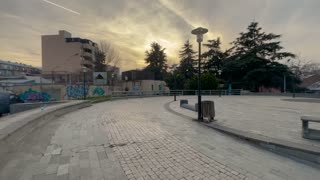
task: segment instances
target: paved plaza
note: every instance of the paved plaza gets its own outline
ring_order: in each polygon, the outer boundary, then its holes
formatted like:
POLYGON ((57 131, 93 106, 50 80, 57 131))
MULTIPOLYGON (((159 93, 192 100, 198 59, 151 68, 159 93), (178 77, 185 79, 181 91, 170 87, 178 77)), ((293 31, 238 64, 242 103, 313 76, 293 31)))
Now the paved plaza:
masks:
MULTIPOLYGON (((171 113, 165 108, 166 104, 172 101, 172 97, 157 97, 112 101, 94 105, 57 118, 45 124, 40 125, 26 136, 22 137, 11 137, 4 148, 0 152, 0 179, 20 180, 51 179, 85 180, 132 179, 248 179, 304 179, 317 180, 320 176, 320 167, 316 165, 291 159, 266 151, 239 139, 229 136, 177 115, 171 113)), ((232 102, 243 101, 248 108, 249 101, 238 99, 233 100, 228 97, 222 97, 228 100, 224 106, 232 105, 232 102)), ((233 115, 234 107, 223 111, 233 115)), ((222 109, 217 103, 217 112, 222 109)), ((217 113, 218 116, 228 118, 217 113)), ((253 102, 259 104, 258 100, 253 102)), ((174 106, 175 102, 169 105, 174 106)))
MULTIPOLYGON (((304 144, 319 147, 320 149, 320 142, 318 141, 310 140, 302 138, 301 134, 302 128, 302 124, 300 118, 303 115, 311 115, 320 117, 320 99, 304 98, 296 98, 276 96, 225 96, 221 97, 213 96, 204 96, 203 100, 212 100, 215 102, 216 116, 216 124, 247 132, 297 143, 304 145, 304 144)), ((170 107, 176 111, 194 118, 196 118, 197 114, 191 111, 179 107, 179 102, 170 103, 170 107)), ((186 96, 179 99, 188 99, 190 104, 194 104, 197 102, 197 98, 193 96, 186 96)), ((310 128, 320 129, 320 123, 310 123, 310 128)))

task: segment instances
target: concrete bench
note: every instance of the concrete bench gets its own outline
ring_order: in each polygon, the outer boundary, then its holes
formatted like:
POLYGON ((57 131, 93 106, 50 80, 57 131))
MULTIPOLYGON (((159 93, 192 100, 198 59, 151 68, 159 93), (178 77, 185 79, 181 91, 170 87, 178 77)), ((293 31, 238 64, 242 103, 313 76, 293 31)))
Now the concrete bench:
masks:
POLYGON ((195 106, 193 106, 189 104, 188 105, 188 100, 180 100, 180 107, 193 111, 197 112, 195 106))
MULTIPOLYGON (((202 113, 203 117, 205 117, 208 119, 202 119, 206 122, 210 122, 214 120, 215 115, 215 111, 214 102, 212 101, 203 101, 201 102, 202 108, 202 113)), ((198 112, 198 104, 192 105, 188 104, 188 100, 180 100, 180 107, 183 108, 197 112, 198 112)))
POLYGON ((320 123, 320 117, 310 116, 301 116, 302 126, 302 137, 307 139, 320 140, 320 130, 312 129, 309 128, 309 122, 313 122, 320 123))

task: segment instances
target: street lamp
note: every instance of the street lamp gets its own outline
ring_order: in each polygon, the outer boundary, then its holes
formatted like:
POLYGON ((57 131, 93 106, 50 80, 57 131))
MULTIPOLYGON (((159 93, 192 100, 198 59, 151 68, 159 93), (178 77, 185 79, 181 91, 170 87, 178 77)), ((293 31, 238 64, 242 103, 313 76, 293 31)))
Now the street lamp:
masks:
POLYGON ((197 41, 199 45, 198 66, 198 120, 202 120, 203 119, 202 115, 201 100, 201 79, 200 81, 201 75, 201 69, 200 71, 201 65, 201 43, 203 40, 203 34, 207 33, 208 31, 209 30, 201 27, 199 27, 191 31, 191 33, 197 36, 197 41))
POLYGON ((176 85, 176 70, 178 65, 177 64, 173 64, 171 68, 173 73, 174 79, 174 101, 176 101, 176 90, 177 92, 176 85))
POLYGON ((86 83, 85 85, 86 75, 87 69, 83 64, 82 68, 83 74, 83 98, 85 101, 86 97, 86 83))

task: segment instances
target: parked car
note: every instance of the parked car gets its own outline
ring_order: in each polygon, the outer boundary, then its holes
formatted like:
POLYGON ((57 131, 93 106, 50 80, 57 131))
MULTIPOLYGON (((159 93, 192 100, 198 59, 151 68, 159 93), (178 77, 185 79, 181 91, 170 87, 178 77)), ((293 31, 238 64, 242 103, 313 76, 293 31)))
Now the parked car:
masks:
POLYGON ((4 114, 10 113, 10 104, 23 103, 23 102, 17 95, 3 92, 0 92, 0 117, 4 114))
POLYGON ((4 114, 5 114, 10 112, 10 95, 11 94, 7 93, 0 92, 0 117, 4 114))

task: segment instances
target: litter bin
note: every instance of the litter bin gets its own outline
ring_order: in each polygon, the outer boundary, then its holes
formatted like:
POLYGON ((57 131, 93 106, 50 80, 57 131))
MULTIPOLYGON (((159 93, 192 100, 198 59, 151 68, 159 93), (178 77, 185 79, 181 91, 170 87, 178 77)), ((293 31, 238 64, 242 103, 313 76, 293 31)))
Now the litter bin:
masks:
POLYGON ((208 118, 208 122, 210 122, 214 120, 215 116, 215 111, 214 102, 212 101, 203 101, 201 102, 202 106, 202 114, 204 118, 208 118))

